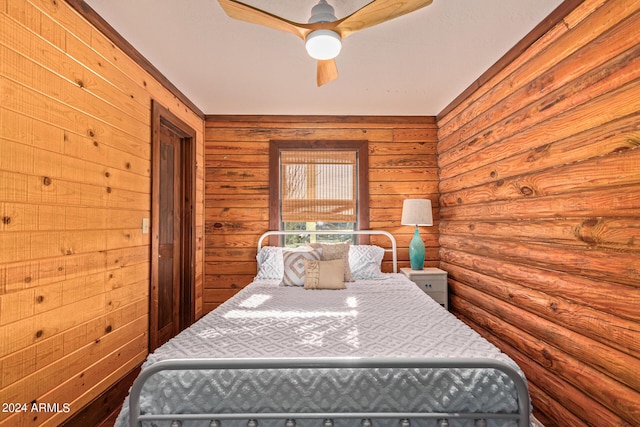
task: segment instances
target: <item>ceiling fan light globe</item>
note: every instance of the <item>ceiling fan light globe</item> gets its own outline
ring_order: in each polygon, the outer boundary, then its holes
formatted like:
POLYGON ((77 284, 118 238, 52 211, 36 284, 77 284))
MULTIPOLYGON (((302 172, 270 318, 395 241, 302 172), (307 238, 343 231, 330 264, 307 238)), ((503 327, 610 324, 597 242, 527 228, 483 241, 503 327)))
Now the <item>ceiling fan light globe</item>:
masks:
POLYGON ((308 53, 312 58, 319 60, 327 60, 336 58, 340 52, 342 45, 340 35, 333 31, 329 30, 317 30, 312 32, 306 37, 305 46, 308 53))

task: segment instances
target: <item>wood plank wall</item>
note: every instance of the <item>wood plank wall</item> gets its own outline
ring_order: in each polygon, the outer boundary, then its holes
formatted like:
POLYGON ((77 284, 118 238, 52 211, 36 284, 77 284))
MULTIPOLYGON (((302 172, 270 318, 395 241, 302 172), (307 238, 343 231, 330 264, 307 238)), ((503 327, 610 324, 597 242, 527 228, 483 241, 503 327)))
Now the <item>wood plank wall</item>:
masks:
POLYGON ((597 0, 584 2, 508 65, 439 117, 438 161, 440 169, 440 266, 449 272, 452 311, 511 355, 527 372, 536 416, 547 426, 640 426, 640 39, 640 1, 597 0))
MULTIPOLYGON (((0 425, 59 425, 141 362, 147 354, 150 235, 141 233, 142 217, 150 218, 150 140, 151 98, 156 99, 197 130, 198 164, 203 165, 203 116, 188 107, 63 1, 33 0, 0 0, 0 235, 0 402, 26 404, 26 412, 0 412, 0 425), (30 403, 58 404, 60 411, 32 412, 30 403)), ((203 201, 201 196, 195 211, 199 218, 197 234, 202 240, 203 201)), ((197 257, 201 295, 203 252, 201 248, 197 257)), ((198 194, 203 195, 203 170, 199 170, 198 194)))
MULTIPOLYGON (((435 227, 423 227, 422 234, 426 247, 426 266, 437 266, 437 229, 438 209, 437 196, 436 135, 435 117, 369 117, 207 116, 205 134, 205 263, 204 312, 209 311, 227 299, 252 280, 256 272, 256 246, 259 235, 269 228, 268 200, 269 192, 268 169, 269 140, 369 140, 370 228, 383 229, 393 233, 398 241, 400 266, 408 266, 408 246, 413 232, 412 228, 399 225, 403 200, 407 197, 426 197, 433 201, 435 227)), ((386 260, 384 264, 385 271, 391 271, 390 261, 386 260)))

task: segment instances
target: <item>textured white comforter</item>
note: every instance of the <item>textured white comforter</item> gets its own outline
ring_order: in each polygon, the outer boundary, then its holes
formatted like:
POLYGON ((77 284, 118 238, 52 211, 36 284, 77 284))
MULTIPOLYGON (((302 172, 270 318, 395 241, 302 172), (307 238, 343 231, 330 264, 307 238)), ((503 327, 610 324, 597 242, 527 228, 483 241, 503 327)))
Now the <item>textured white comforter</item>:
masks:
MULTIPOLYGON (((280 287, 269 281, 254 282, 220 307, 168 342, 148 357, 145 366, 160 360, 181 358, 384 357, 492 358, 516 366, 509 358, 426 295, 404 276, 393 274, 386 280, 361 281, 347 284, 347 290, 306 290, 296 287, 280 287)), ((513 384, 504 374, 491 370, 439 369, 400 371, 385 369, 358 370, 344 369, 339 371, 292 370, 284 373, 271 370, 214 372, 210 371, 167 372, 153 376, 145 387, 141 402, 142 412, 159 413, 173 412, 288 411, 321 412, 342 410, 363 411, 398 411, 453 412, 457 411, 514 412, 517 406, 513 384)), ((128 406, 126 401, 116 426, 127 426, 128 406)), ((359 425, 359 421, 351 420, 341 425, 359 425)), ((489 425, 514 425, 495 421, 489 425)), ((426 421, 415 425, 436 425, 426 421)), ((316 421, 308 425, 321 425, 316 421)), ((390 425, 398 425, 396 419, 390 425)))

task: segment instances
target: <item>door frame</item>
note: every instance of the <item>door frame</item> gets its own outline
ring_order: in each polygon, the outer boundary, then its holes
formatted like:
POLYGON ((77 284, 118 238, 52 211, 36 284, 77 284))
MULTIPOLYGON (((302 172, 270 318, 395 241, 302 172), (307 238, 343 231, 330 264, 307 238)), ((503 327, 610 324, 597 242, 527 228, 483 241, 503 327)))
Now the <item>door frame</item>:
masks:
POLYGON ((149 307, 149 351, 153 351, 158 345, 158 272, 159 238, 158 227, 160 216, 159 196, 160 192, 160 126, 166 126, 172 129, 180 138, 181 190, 180 217, 181 235, 180 250, 181 254, 180 265, 180 273, 181 283, 179 309, 179 329, 181 330, 195 322, 195 298, 196 224, 195 211, 196 189, 196 131, 170 111, 156 101, 152 99, 151 142, 152 147, 151 172, 152 179, 151 198, 151 259, 149 307))

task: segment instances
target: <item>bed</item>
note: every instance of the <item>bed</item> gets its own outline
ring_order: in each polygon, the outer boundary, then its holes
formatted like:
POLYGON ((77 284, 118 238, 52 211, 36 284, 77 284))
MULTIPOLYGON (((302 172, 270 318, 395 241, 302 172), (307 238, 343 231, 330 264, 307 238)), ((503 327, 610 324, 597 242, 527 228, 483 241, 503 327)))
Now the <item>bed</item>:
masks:
POLYGON ((524 374, 512 360, 429 297, 397 270, 396 242, 392 235, 383 231, 357 231, 354 235, 382 235, 390 240, 386 249, 373 245, 348 245, 348 252, 333 250, 340 245, 319 244, 311 248, 291 250, 262 245, 268 237, 286 235, 294 232, 267 232, 258 241, 258 273, 254 281, 226 302, 149 355, 125 402, 115 427, 134 426, 288 426, 517 426, 530 426, 530 402, 524 374), (286 277, 292 256, 306 257, 304 285, 287 283, 286 277), (325 289, 313 280, 319 268, 324 281, 333 285, 337 269, 341 268, 339 289, 325 289), (394 273, 382 273, 379 267, 386 252, 391 254, 394 273))

